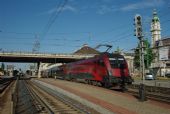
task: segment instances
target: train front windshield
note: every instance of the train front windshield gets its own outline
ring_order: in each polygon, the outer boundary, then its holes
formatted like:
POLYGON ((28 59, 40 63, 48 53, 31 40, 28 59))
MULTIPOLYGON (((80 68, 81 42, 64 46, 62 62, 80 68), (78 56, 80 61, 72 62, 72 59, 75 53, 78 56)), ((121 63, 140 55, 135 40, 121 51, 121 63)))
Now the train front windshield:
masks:
POLYGON ((109 58, 110 64, 112 68, 125 68, 126 67, 125 63, 125 59, 123 58, 109 58))

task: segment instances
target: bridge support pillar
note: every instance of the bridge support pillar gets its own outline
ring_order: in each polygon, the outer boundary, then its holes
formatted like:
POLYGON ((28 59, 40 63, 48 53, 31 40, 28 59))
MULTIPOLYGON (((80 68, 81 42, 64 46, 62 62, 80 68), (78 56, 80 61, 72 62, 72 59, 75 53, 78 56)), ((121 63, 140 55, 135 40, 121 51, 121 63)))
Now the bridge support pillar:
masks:
POLYGON ((41 63, 43 62, 38 62, 38 66, 37 64, 38 68, 37 66, 38 70, 38 78, 41 78, 41 63))

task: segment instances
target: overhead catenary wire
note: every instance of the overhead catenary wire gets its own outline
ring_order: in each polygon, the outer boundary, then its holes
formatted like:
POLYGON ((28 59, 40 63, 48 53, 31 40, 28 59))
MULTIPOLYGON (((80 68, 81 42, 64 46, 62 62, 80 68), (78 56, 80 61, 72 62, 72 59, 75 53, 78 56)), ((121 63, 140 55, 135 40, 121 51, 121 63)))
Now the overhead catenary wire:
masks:
MULTIPOLYGON (((118 37, 113 36, 115 37, 111 37, 110 36, 110 40, 112 38, 112 40, 113 41, 109 41, 112 43, 122 41, 128 37, 125 37, 125 35, 122 35, 124 33, 121 33, 121 35, 115 35, 118 37), (117 38, 119 39, 115 39, 115 40, 113 38, 117 38)), ((63 38, 59 39, 61 38, 52 38, 54 39, 48 38, 48 40, 52 40, 61 41, 59 40, 63 41, 64 39, 64 41, 73 42, 80 42, 82 41, 78 39, 77 41, 75 38, 75 40, 67 38, 63 39, 65 38, 61 39, 63 38)), ((114 28, 108 31, 104 31, 103 34, 106 34, 115 30, 119 30, 119 27, 114 27, 114 28)), ((48 33, 48 32, 50 28, 47 30, 47 31, 45 36, 49 34, 54 34, 52 33, 48 33)), ((99 39, 92 39, 91 37, 90 41, 95 41, 99 39)), ((53 33, 56 34, 67 34, 67 33, 53 33)), ((19 34, 28 34, 26 33, 16 33, 19 34)), ((124 28, 120 27, 122 31, 122 29, 124 28)), ((34 35, 34 33, 29 33, 32 34, 34 35)), ((53 17, 55 16, 51 16, 51 18, 53 17)), ((73 33, 69 33, 68 34, 72 34, 73 33)), ((46 24, 49 25, 49 23, 46 24)), ((51 20, 50 18, 49 21, 51 20)), ((53 24, 52 22, 52 24, 51 27, 53 24)), ((22 39, 21 37, 20 39, 22 39)), ((59 7, 59 4, 58 5, 59 7)), ((102 33, 101 34, 102 36, 102 33)), ((132 35, 133 37, 133 34, 132 35)))
MULTIPOLYGON (((75 41, 75 42, 79 42, 80 40, 68 40, 68 39, 64 39, 65 41, 75 41)), ((122 26, 121 26, 117 28, 116 26, 115 28, 111 29, 112 32, 113 30, 118 30, 118 28, 122 28, 122 26)), ((56 39, 56 40, 60 40, 60 39, 56 39)), ((117 35, 117 36, 120 36, 120 35, 117 35)), ((59 4, 61 4, 61 2, 59 4)), ((60 5, 58 5, 59 7, 60 5)), ((107 32, 105 32, 106 34, 107 32)), ((53 16, 50 16, 53 17, 53 16)), ((110 31, 107 31, 110 32, 110 31)), ((51 19, 50 19, 51 20, 51 19)), ((47 24, 48 25, 48 24, 47 24)), ((65 33, 64 34, 65 34, 65 33)), ((121 33, 122 34, 122 33, 121 33)), ((49 40, 49 39, 48 39, 49 40)), ((51 40, 51 39, 50 40, 51 40)), ((55 39, 54 39, 55 40, 55 39)), ((62 40, 62 39, 61 39, 62 40)))
MULTIPOLYGON (((80 39, 73 39, 58 37, 60 38, 48 38, 48 40, 59 41, 68 41, 71 42, 69 41, 74 42, 84 42, 80 39)), ((3 37, 6 39, 19 39, 19 41, 28 40, 36 39, 33 37, 3 37)), ((92 41, 98 41, 93 39, 92 39, 92 41)), ((121 37, 125 37, 123 36, 120 36, 117 38, 121 37)), ((115 35, 114 37, 116 37, 115 35)), ((17 42, 18 42, 18 41, 17 40, 17 42)))
POLYGON ((41 41, 43 39, 48 32, 51 27, 59 15, 63 10, 64 6, 66 5, 68 0, 64 0, 64 3, 63 0, 61 0, 59 3, 58 5, 57 3, 56 10, 51 16, 48 22, 44 28, 40 37, 41 41))
POLYGON ((119 38, 112 41, 110 42, 120 42, 118 41, 123 40, 129 38, 131 38, 129 37, 134 35, 130 34, 132 33, 128 34, 127 34, 123 36, 119 37, 119 38))
POLYGON ((126 25, 122 24, 118 26, 112 28, 107 31, 101 32, 96 35, 97 36, 101 35, 99 36, 103 35, 102 36, 106 34, 111 33, 111 32, 124 29, 124 26, 126 25))
MULTIPOLYGON (((6 39, 11 39, 7 41, 9 42, 3 42, 2 40, 1 44, 7 45, 6 44, 8 45, 8 43, 14 45, 19 45, 17 44, 21 45, 21 42, 23 44, 30 45, 34 45, 35 43, 36 42, 32 43, 33 40, 34 39, 36 38, 31 37, 33 38, 29 37, 31 38, 28 38, 24 37, 26 38, 22 37, 3 37, 6 39), (13 40, 15 39, 20 39, 18 40, 13 40), (31 43, 29 43, 30 41, 31 43)), ((85 42, 79 39, 71 39, 59 37, 60 38, 48 38, 48 40, 57 41, 59 41, 58 44, 57 45, 60 45, 59 43, 60 41, 61 43, 61 46, 62 45, 66 43, 67 42, 71 42, 76 43, 83 42, 81 43, 85 42), (67 41, 65 42, 63 44, 63 41, 67 41)), ((42 42, 43 45, 49 46, 53 45, 54 46, 53 44, 45 42, 42 42)), ((56 44, 54 45, 56 46, 56 44)))
POLYGON ((64 3, 63 0, 60 0, 59 3, 60 4, 57 4, 55 9, 56 11, 55 10, 53 14, 52 12, 51 18, 50 16, 49 20, 43 30, 42 33, 41 33, 39 38, 37 39, 36 40, 36 41, 33 46, 34 49, 35 44, 38 44, 38 49, 36 49, 37 51, 38 52, 40 48, 40 39, 42 41, 48 32, 51 27, 55 21, 56 19, 62 11, 64 7, 67 3, 68 0, 64 0, 64 3))
MULTIPOLYGON (((16 42, 18 43, 10 42, 0 42, 1 45, 32 45, 35 43, 28 43, 16 42)), ((42 43, 43 45, 47 45, 49 47, 53 47, 51 46, 58 47, 65 47, 65 44, 61 44, 49 43, 42 43)), ((82 47, 79 45, 72 45, 68 44, 69 47, 82 47)))

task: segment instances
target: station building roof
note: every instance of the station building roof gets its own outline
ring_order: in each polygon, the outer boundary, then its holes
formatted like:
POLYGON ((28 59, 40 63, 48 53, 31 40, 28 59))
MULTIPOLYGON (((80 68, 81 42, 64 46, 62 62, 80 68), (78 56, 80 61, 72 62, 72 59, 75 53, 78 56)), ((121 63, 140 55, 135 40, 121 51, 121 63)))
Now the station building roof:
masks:
POLYGON ((156 41, 156 45, 155 43, 156 47, 162 46, 160 47, 165 46, 170 46, 170 37, 165 37, 160 40, 156 41))
POLYGON ((74 52, 74 54, 97 54, 102 53, 90 47, 86 44, 84 44, 81 48, 74 52))

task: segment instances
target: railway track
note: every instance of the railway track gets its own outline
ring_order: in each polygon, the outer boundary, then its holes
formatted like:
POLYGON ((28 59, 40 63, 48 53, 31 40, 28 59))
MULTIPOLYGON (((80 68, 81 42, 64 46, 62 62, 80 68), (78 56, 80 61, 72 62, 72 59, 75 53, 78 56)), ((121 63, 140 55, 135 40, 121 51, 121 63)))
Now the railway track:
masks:
MULTIPOLYGON (((163 102, 170 104, 170 89, 168 88, 159 87, 149 86, 145 86, 145 91, 146 95, 145 93, 147 99, 150 99, 158 101, 163 102)), ((127 92, 137 97, 138 99, 139 97, 139 85, 133 85, 129 87, 127 92)))
POLYGON ((11 82, 12 81, 7 81, 9 82, 5 82, 2 84, 0 84, 0 93, 2 93, 8 86, 11 82))
POLYGON ((38 105, 41 105, 43 110, 44 110, 45 107, 45 109, 49 114, 62 113, 76 114, 80 113, 80 111, 74 108, 68 104, 67 104, 60 99, 58 98, 59 99, 55 99, 55 97, 51 96, 50 95, 39 88, 35 86, 29 82, 26 82, 30 85, 29 88, 31 88, 30 91, 39 102, 40 104, 37 105, 38 104, 35 104, 39 107, 41 107, 38 105))
POLYGON ((13 80, 0 80, 0 94, 3 93, 4 90, 10 85, 13 80))
POLYGON ((31 101, 32 105, 37 111, 37 113, 42 114, 58 114, 62 113, 67 114, 87 114, 94 113, 99 114, 98 112, 81 104, 58 93, 54 92, 49 89, 43 88, 39 85, 36 84, 32 82, 27 80, 28 81, 23 80, 24 82, 24 87, 25 85, 28 92, 27 95, 28 93, 31 97, 31 101))

